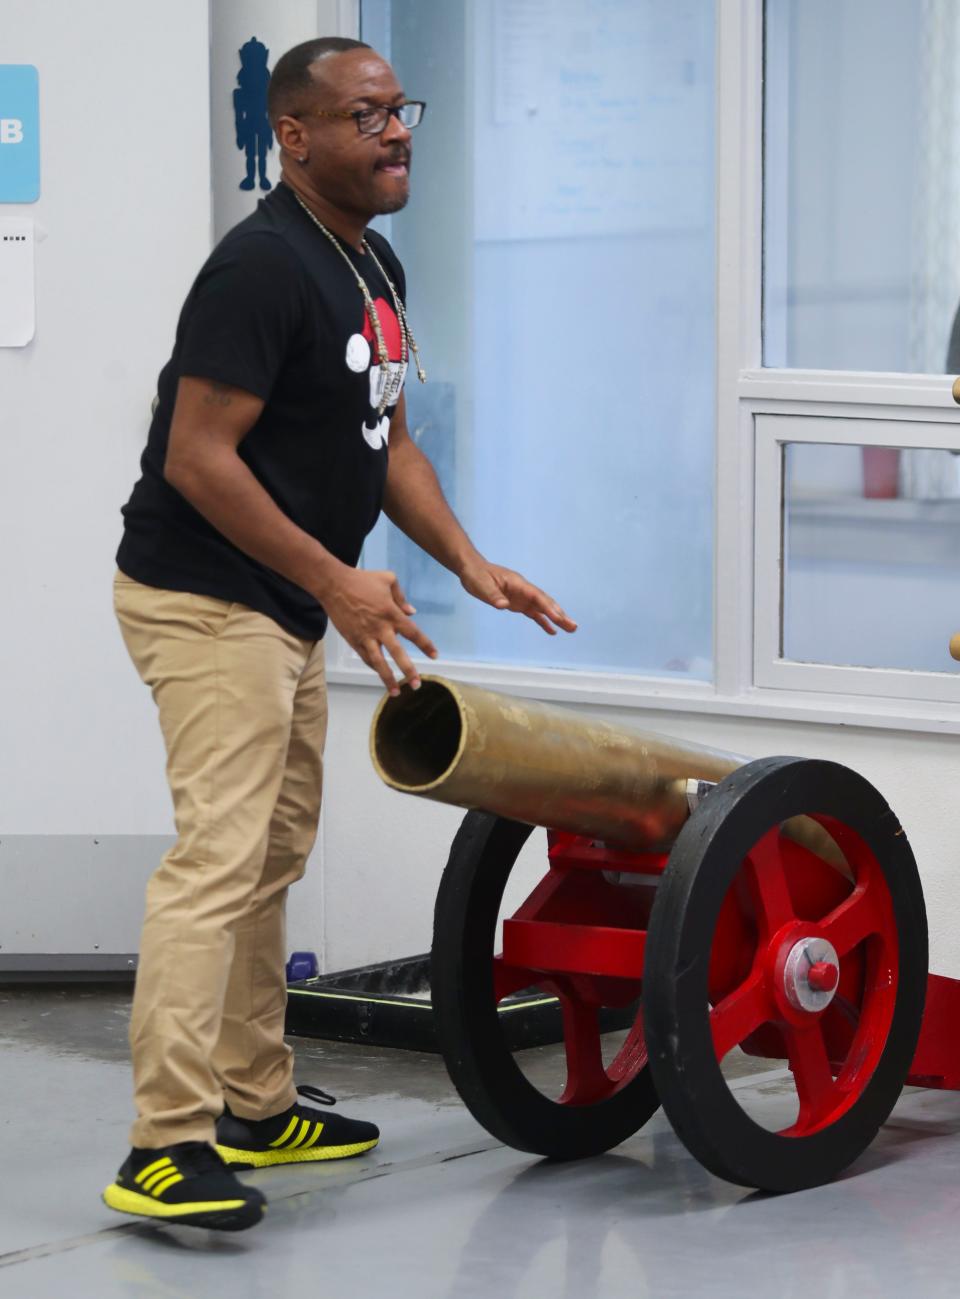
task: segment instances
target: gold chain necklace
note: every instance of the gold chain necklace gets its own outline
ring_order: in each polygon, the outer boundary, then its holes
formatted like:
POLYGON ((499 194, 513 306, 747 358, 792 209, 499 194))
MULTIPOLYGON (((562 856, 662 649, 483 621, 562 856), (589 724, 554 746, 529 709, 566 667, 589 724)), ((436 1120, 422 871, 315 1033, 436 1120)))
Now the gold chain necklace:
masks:
MULTIPOLYGON (((313 222, 337 250, 353 275, 363 298, 365 309, 376 339, 378 362, 385 381, 383 395, 378 408, 378 417, 382 417, 390 398, 392 385, 386 381, 389 371, 389 356, 378 312, 366 282, 354 266, 338 239, 316 216, 299 195, 295 193, 296 200, 313 222)), ((401 333, 401 364, 405 366, 411 351, 414 357, 419 381, 425 384, 427 376, 421 362, 419 350, 408 324, 405 310, 396 288, 367 240, 362 239, 363 251, 369 254, 391 292, 401 333)))

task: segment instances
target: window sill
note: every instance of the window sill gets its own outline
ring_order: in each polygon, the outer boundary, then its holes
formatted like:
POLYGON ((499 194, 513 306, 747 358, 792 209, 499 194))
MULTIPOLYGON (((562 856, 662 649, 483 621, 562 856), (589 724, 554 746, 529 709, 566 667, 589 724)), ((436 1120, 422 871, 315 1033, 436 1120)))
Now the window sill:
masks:
POLYGON ((912 407, 929 416, 932 409, 938 411, 937 420, 946 410, 956 417, 957 407, 951 392, 952 376, 877 372, 853 372, 771 368, 741 370, 738 381, 738 394, 743 399, 757 403, 801 401, 888 407, 912 407))
MULTIPOLYGON (((828 695, 792 690, 750 688, 737 695, 720 693, 709 683, 459 662, 423 664, 424 671, 497 690, 551 702, 669 713, 692 713, 710 716, 933 734, 960 735, 960 705, 946 702, 916 701, 868 696, 828 695)), ((380 680, 357 660, 355 664, 330 664, 327 675, 330 685, 380 690, 380 680)))

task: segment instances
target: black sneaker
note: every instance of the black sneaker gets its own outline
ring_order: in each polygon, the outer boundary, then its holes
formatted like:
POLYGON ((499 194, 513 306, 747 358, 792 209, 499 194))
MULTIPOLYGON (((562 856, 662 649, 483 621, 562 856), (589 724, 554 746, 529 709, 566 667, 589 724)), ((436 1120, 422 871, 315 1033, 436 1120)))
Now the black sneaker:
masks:
POLYGON ((106 1188, 102 1197, 105 1204, 116 1211, 164 1221, 237 1232, 254 1225, 264 1216, 266 1200, 260 1191, 242 1184, 209 1144, 201 1142, 183 1142, 160 1149, 133 1149, 119 1171, 116 1181, 106 1188))
MULTIPOLYGON (((331 1114, 321 1115, 317 1110, 295 1103, 291 1108, 269 1119, 254 1121, 238 1118, 227 1109, 217 1124, 217 1152, 228 1165, 238 1168, 259 1168, 295 1163, 338 1159, 355 1156, 371 1149, 379 1143, 379 1130, 374 1124, 331 1114)), ((336 1100, 318 1089, 301 1085, 297 1090, 299 1094, 326 1106, 334 1105, 336 1100)))

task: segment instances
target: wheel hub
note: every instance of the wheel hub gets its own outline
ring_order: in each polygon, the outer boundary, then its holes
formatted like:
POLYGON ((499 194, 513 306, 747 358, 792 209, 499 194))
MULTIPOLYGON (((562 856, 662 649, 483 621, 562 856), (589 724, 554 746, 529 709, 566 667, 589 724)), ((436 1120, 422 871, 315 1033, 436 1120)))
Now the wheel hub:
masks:
POLYGON ((836 992, 839 980, 839 958, 832 944, 823 938, 807 937, 795 943, 788 954, 784 967, 784 992, 788 1002, 797 1010, 815 1013, 823 1010, 830 1004, 836 992))

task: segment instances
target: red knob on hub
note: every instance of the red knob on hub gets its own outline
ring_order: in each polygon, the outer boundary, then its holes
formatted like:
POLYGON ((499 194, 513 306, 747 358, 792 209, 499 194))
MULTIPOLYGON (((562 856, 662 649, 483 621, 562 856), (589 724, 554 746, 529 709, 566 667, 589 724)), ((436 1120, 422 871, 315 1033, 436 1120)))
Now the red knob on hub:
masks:
POLYGON ((837 986, 839 978, 839 971, 832 963, 825 961, 819 961, 810 966, 807 977, 810 988, 819 992, 832 992, 837 986))

